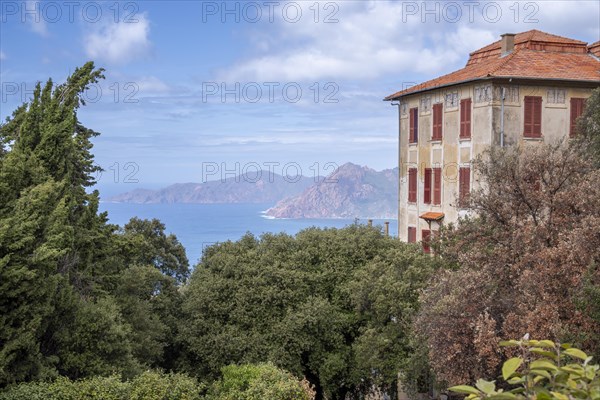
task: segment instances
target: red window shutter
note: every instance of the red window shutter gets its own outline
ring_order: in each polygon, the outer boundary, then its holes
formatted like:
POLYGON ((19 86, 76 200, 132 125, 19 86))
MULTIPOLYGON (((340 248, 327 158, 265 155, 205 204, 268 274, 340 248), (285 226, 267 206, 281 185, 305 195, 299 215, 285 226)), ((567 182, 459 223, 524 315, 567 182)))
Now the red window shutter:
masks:
POLYGON ((430 247, 431 231, 429 230, 422 230, 422 247, 424 252, 426 253, 430 253, 430 247))
POLYGON ((541 137, 542 133, 541 127, 542 125, 542 97, 536 97, 533 103, 533 134, 537 137, 541 137))
POLYGON ((464 205, 464 203, 468 200, 470 193, 470 167, 461 167, 459 170, 459 201, 460 205, 464 205))
POLYGON ((416 243, 416 227, 408 227, 408 242, 411 243, 416 243))
POLYGON ((531 97, 527 96, 526 96, 524 100, 524 136, 531 136, 532 134, 532 104, 531 97))
POLYGON ((412 107, 409 111, 409 143, 412 143, 413 141, 415 127, 414 124, 414 117, 413 110, 412 107))
POLYGON ((530 137, 537 138, 541 137, 542 113, 542 97, 538 96, 525 96, 524 103, 524 137, 530 137))
POLYGON ((577 123, 577 119, 583 114, 583 110, 585 102, 585 98, 571 98, 570 103, 571 108, 570 113, 570 124, 569 137, 575 137, 576 135, 577 123))
POLYGON ((442 111, 443 111, 441 102, 433 105, 433 133, 432 140, 442 140, 442 111))
POLYGON ((461 100, 460 105, 460 138, 471 138, 471 98, 461 100))
POLYGON ((409 180, 408 185, 408 202, 413 203, 417 202, 417 169, 415 168, 410 168, 408 172, 408 176, 409 180))
POLYGON ((409 112, 409 123, 410 127, 409 134, 409 143, 417 143, 418 141, 418 108, 411 108, 409 112))
POLYGON ((426 204, 431 204, 431 193, 432 173, 432 169, 430 168, 425 168, 424 173, 424 198, 423 202, 426 204))
POLYGON ((434 168, 433 171, 434 190, 433 191, 433 204, 436 205, 440 205, 441 203, 441 193, 442 169, 440 168, 434 168))

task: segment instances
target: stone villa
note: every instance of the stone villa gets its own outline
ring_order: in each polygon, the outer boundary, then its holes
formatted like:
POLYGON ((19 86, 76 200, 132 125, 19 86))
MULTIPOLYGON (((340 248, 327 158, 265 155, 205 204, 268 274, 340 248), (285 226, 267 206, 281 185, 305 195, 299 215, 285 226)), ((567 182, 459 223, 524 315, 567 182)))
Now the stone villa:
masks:
POLYGON ((385 98, 399 108, 399 194, 398 235, 401 240, 412 242, 422 241, 425 250, 429 252, 428 239, 444 223, 454 222, 466 212, 460 208, 460 199, 468 195, 475 181, 470 162, 478 155, 490 147, 558 140, 575 135, 575 120, 582 113, 585 99, 590 96, 592 90, 600 86, 600 41, 591 44, 535 30, 515 34, 503 34, 499 40, 471 53, 466 66, 460 70, 402 90, 385 98))

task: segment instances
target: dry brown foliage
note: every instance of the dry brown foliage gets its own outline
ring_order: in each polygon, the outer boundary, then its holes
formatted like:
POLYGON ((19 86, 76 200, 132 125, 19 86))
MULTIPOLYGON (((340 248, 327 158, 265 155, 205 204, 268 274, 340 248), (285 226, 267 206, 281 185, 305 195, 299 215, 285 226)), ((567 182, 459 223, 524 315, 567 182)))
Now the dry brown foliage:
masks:
POLYGON ((600 259, 600 172, 574 148, 566 145, 541 145, 536 147, 492 151, 474 164, 482 186, 471 194, 470 207, 476 217, 465 220, 443 232, 438 246, 441 257, 453 266, 437 274, 427 291, 422 294, 422 310, 416 322, 416 329, 427 339, 431 364, 438 378, 451 384, 471 382, 480 377, 495 378, 504 355, 497 345, 498 341, 530 334, 532 338, 575 341, 586 350, 599 352, 600 326, 588 316, 580 303, 582 278, 590 273, 596 283, 600 283, 600 271, 593 267, 600 259))

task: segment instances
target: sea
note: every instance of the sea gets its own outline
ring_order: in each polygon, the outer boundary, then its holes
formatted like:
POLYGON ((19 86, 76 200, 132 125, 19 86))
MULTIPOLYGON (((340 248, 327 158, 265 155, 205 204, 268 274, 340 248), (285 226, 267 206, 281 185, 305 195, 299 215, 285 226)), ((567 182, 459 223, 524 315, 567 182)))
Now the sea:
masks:
MULTIPOLYGON (((107 211, 110 222, 122 226, 134 217, 145 219, 157 218, 165 224, 166 232, 174 234, 184 246, 191 266, 195 266, 201 257, 204 248, 213 244, 230 240, 234 241, 239 239, 248 232, 258 236, 264 233, 278 233, 283 232, 293 235, 304 229, 311 227, 330 228, 341 228, 354 223, 368 224, 367 219, 274 219, 263 214, 273 204, 141 204, 100 202, 100 211, 107 211)), ((390 235, 397 235, 397 220, 380 220, 376 219, 372 222, 383 227, 385 221, 389 222, 390 235)))

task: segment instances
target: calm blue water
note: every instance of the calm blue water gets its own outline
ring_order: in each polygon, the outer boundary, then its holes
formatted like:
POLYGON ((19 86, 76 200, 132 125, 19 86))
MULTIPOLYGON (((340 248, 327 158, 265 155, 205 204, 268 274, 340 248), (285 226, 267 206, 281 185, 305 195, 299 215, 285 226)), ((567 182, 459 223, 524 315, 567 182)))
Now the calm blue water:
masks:
MULTIPOLYGON (((340 228, 353 223, 355 219, 267 219, 260 213, 269 208, 270 204, 140 204, 118 203, 100 203, 100 211, 107 211, 111 223, 123 225, 131 218, 136 216, 143 219, 157 218, 165 224, 167 233, 174 233, 186 249, 191 265, 195 264, 200 257, 205 246, 229 240, 237 240, 247 232, 255 234, 284 232, 290 234, 295 234, 301 230, 312 226, 340 228)), ((390 233, 395 235, 397 231, 397 220, 390 220, 390 233)), ((374 220, 375 224, 383 225, 384 220, 374 220)), ((359 220, 360 223, 367 223, 367 220, 359 220)))

